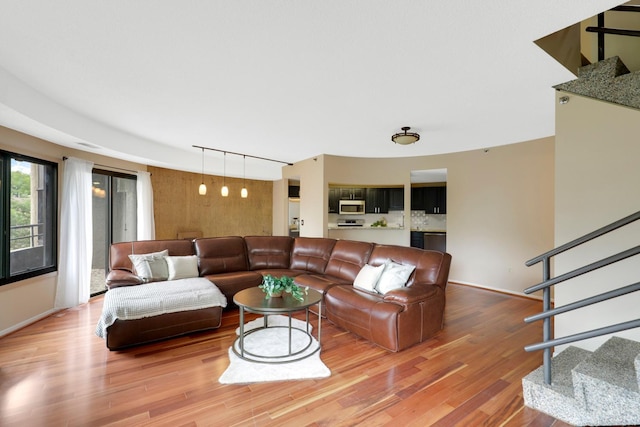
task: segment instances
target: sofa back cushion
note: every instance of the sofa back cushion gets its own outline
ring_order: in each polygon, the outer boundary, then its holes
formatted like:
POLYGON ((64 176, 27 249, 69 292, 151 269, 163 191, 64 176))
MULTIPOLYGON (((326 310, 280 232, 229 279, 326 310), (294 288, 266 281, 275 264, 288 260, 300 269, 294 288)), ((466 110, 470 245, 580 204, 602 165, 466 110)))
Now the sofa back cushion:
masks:
POLYGON ((246 236, 244 239, 246 244, 249 266, 249 270, 268 269, 288 269, 291 262, 291 253, 293 242, 293 238, 286 236, 246 236))
POLYGON ((134 272, 134 268, 129 256, 133 254, 146 254, 168 250, 168 256, 183 256, 195 254, 193 243, 191 240, 178 239, 174 240, 152 240, 146 241, 124 242, 113 243, 110 247, 110 270, 126 270, 130 272, 134 272))
POLYGON ((325 274, 344 279, 353 282, 361 269, 368 261, 373 248, 373 244, 368 242, 353 241, 347 240, 338 240, 332 250, 331 255, 324 273, 325 274))
POLYGON ((297 237, 294 241, 292 251, 290 268, 296 270, 304 270, 313 273, 324 273, 333 248, 336 243, 336 239, 321 238, 297 237))
POLYGON ((196 239, 194 242, 199 264, 200 275, 203 276, 222 273, 244 271, 248 271, 248 263, 245 243, 243 238, 238 236, 231 236, 227 237, 219 237, 196 239))
POLYGON ((434 284, 445 290, 449 273, 451 258, 451 254, 435 251, 425 250, 409 247, 375 244, 369 260, 369 264, 376 266, 383 264, 389 259, 398 263, 406 265, 411 265, 416 267, 414 271, 411 275, 406 285, 410 286, 414 283, 421 283, 434 284))

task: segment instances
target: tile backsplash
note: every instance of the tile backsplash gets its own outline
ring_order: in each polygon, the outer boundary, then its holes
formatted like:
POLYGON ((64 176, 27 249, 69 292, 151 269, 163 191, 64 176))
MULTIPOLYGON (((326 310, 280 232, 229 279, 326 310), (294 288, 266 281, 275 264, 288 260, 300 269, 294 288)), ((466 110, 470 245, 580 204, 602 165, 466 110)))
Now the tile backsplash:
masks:
POLYGON ((446 214, 427 214, 422 210, 411 210, 411 229, 416 229, 421 230, 425 229, 430 230, 446 230, 446 214))
POLYGON ((373 223, 383 218, 387 221, 389 227, 401 228, 410 227, 411 229, 428 230, 446 230, 446 214, 427 214, 423 211, 410 211, 410 216, 405 216, 405 211, 391 211, 385 214, 374 214, 356 215, 342 216, 331 212, 328 217, 328 224, 330 228, 336 226, 336 222, 342 218, 346 218, 363 220, 365 228, 373 223))

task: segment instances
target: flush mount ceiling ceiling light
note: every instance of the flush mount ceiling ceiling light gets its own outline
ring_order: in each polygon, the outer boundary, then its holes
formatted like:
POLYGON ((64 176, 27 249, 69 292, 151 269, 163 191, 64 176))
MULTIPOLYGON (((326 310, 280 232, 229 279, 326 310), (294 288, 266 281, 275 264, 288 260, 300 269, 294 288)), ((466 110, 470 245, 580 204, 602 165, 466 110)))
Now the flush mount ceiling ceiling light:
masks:
POLYGON ((394 143, 402 145, 407 145, 412 144, 416 142, 420 139, 420 135, 418 133, 408 132, 410 129, 410 127, 406 126, 401 128, 405 132, 401 133, 397 133, 392 136, 391 139, 394 143))

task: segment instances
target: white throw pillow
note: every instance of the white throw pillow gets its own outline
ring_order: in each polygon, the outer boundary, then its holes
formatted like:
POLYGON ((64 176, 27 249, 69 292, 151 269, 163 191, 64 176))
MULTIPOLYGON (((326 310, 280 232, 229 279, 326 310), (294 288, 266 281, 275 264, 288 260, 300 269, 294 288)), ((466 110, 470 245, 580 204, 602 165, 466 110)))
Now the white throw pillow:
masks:
POLYGON ((385 264, 380 264, 382 265, 376 267, 366 264, 361 269, 356 277, 354 281, 353 286, 367 291, 376 292, 375 288, 378 281, 385 267, 385 264))
POLYGON ((173 280, 187 278, 198 277, 199 273, 197 260, 197 256, 193 255, 188 256, 165 256, 165 259, 168 266, 169 280, 173 280))
POLYGON ((409 265, 403 265, 392 261, 385 264, 385 268, 376 286, 376 289, 379 293, 384 294, 392 290, 404 287, 415 268, 415 266, 409 265))
POLYGON ((143 254, 132 254, 128 256, 134 267, 136 275, 140 277, 143 281, 147 282, 167 280, 168 276, 168 269, 164 257, 168 255, 168 250, 164 250, 158 252, 143 254))

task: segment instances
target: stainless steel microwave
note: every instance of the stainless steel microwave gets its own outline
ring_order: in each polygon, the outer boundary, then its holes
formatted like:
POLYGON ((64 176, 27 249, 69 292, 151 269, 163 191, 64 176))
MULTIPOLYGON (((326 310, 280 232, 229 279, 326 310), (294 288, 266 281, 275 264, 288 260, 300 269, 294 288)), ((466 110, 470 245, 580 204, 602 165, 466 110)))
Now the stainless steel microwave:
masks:
POLYGON ((365 214, 365 200, 339 200, 339 214, 365 214))

